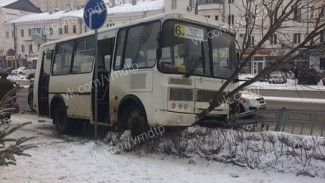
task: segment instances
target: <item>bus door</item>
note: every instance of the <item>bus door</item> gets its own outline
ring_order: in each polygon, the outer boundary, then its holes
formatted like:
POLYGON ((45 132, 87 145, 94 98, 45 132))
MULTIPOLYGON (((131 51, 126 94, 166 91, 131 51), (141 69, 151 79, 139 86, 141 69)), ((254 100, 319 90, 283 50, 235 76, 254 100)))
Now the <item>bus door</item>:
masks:
POLYGON ((101 122, 105 122, 105 123, 109 122, 109 97, 110 75, 112 59, 112 56, 114 48, 114 38, 110 38, 110 39, 99 40, 98 43, 98 81, 96 82, 92 82, 95 83, 98 87, 98 121, 101 122))
POLYGON ((39 115, 44 115, 48 116, 49 114, 49 96, 48 98, 49 90, 49 84, 50 74, 51 62, 53 51, 54 50, 48 50, 50 51, 43 52, 42 60, 39 78, 38 89, 38 103, 39 115))

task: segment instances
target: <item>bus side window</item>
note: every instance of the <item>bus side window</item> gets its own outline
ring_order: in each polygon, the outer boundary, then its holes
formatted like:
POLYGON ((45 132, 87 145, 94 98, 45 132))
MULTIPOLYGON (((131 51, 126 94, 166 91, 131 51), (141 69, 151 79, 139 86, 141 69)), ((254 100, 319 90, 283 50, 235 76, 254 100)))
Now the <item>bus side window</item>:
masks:
POLYGON ((77 41, 76 47, 74 55, 73 64, 72 73, 75 74, 87 73, 92 72, 95 56, 95 46, 93 45, 94 39, 94 37, 89 37, 91 38, 88 38, 80 40, 77 41))
POLYGON ((53 75, 64 75, 69 74, 70 70, 72 53, 73 49, 73 41, 65 43, 59 44, 58 43, 57 49, 54 60, 53 67, 53 75))
POLYGON ((116 70, 122 69, 139 68, 149 68, 153 67, 156 63, 156 50, 158 45, 157 38, 158 33, 160 30, 160 22, 156 21, 158 22, 153 22, 132 27, 128 31, 122 30, 119 32, 117 44, 117 50, 114 68, 116 70), (125 35, 127 31, 127 39, 125 42, 125 35), (122 52, 125 44, 125 53, 122 52))

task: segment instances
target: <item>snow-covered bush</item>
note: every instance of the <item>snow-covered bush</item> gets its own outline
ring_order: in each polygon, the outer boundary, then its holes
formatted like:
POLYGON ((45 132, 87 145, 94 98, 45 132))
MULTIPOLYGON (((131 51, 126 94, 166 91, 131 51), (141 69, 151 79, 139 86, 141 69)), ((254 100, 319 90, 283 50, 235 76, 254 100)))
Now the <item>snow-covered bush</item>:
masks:
POLYGON ((247 132, 225 129, 214 129, 196 126, 187 128, 177 132, 173 131, 165 132, 162 136, 158 136, 136 145, 126 146, 128 143, 121 138, 121 134, 111 132, 109 135, 110 137, 106 139, 110 146, 125 147, 119 150, 127 151, 134 150, 138 152, 151 153, 161 153, 188 158, 193 158, 197 157, 224 163, 229 163, 252 169, 274 169, 281 172, 291 171, 299 175, 316 176, 318 171, 325 171, 324 162, 325 164, 325 141, 323 137, 301 136, 275 132, 247 132))

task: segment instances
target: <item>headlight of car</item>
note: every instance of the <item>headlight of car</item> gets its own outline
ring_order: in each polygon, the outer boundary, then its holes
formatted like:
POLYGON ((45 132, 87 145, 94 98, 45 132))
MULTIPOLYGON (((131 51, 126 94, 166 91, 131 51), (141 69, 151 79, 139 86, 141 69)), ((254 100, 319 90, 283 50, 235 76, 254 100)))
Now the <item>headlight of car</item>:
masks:
POLYGON ((244 98, 241 98, 240 97, 239 102, 243 104, 247 104, 251 102, 249 100, 244 98))

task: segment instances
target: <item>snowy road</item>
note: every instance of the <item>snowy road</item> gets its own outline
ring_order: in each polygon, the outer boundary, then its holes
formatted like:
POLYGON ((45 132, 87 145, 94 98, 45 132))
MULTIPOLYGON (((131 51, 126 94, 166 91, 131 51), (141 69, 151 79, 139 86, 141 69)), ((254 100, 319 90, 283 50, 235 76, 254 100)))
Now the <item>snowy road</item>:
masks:
POLYGON ((323 183, 325 180, 325 174, 315 178, 272 172, 248 169, 228 164, 224 164, 197 158, 191 159, 181 158, 169 155, 158 154, 139 155, 132 153, 116 155, 111 153, 106 144, 81 137, 64 136, 56 133, 54 125, 48 120, 44 123, 38 123, 38 117, 31 115, 14 115, 12 119, 15 123, 28 121, 32 121, 32 125, 27 126, 15 134, 15 136, 34 136, 38 137, 32 142, 38 145, 38 148, 27 151, 33 157, 18 157, 17 166, 4 167, 0 167, 0 183, 36 183, 59 182, 116 182, 227 182, 231 183, 238 182, 256 183, 265 182, 296 182, 294 183, 304 182, 323 183))

